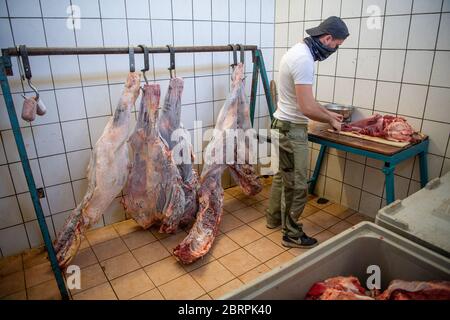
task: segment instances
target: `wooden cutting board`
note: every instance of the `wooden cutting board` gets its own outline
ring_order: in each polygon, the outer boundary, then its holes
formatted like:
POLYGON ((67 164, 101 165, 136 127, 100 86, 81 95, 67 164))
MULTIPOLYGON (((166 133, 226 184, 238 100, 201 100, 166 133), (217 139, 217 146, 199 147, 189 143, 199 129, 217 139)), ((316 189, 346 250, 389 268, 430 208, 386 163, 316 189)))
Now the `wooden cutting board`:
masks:
POLYGON ((402 148, 409 145, 411 143, 409 142, 400 142, 392 141, 382 138, 369 136, 367 135, 359 134, 351 132, 346 132, 342 131, 338 133, 339 132, 332 130, 334 129, 327 129, 328 132, 330 132, 334 133, 338 135, 344 135, 358 138, 375 142, 379 143, 393 146, 397 147, 402 148))

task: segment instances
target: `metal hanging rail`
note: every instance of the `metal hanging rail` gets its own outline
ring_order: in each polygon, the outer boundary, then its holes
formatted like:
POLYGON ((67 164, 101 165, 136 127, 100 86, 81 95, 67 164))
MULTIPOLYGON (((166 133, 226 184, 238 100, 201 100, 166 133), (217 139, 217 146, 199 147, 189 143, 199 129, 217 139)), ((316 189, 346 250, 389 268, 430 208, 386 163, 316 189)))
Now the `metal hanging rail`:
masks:
MULTIPOLYGON (((0 58, 0 83, 14 136, 17 147, 39 225, 54 275, 60 292, 63 299, 69 299, 69 295, 67 290, 62 271, 59 267, 57 260, 56 255, 40 202, 38 193, 31 169, 11 92, 9 83, 7 77, 13 75, 11 59, 12 56, 20 57, 19 46, 1 49, 2 55, 0 58)), ((252 51, 253 73, 250 101, 250 118, 253 125, 256 102, 258 81, 259 72, 261 74, 261 78, 270 117, 273 118, 274 107, 270 92, 269 83, 261 50, 256 45, 238 45, 234 46, 226 45, 224 46, 184 46, 174 47, 170 46, 160 47, 145 47, 146 52, 154 54, 165 53, 185 53, 208 52, 228 52, 235 51, 237 46, 241 52, 241 57, 243 57, 243 51, 252 51)), ((26 48, 27 56, 55 55, 78 55, 109 54, 129 54, 133 52, 137 54, 144 53, 144 46, 139 46, 135 47, 80 47, 76 48, 66 47, 34 47, 26 48)))

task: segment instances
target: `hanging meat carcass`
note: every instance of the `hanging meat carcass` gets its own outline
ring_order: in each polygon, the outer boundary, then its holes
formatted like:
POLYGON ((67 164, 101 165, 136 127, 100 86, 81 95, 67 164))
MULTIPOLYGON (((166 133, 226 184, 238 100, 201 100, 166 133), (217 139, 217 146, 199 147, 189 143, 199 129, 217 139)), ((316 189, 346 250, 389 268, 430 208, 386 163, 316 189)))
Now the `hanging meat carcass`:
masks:
POLYGON ((185 205, 183 218, 180 220, 181 225, 186 225, 195 219, 198 208, 198 200, 197 196, 198 182, 198 176, 192 165, 194 160, 193 151, 188 132, 182 125, 180 121, 181 113, 181 98, 184 83, 183 79, 175 77, 170 80, 168 90, 165 97, 164 103, 160 112, 158 122, 160 135, 166 142, 172 152, 173 157, 178 165, 178 169, 182 179, 182 185, 185 197, 185 205))
POLYGON ((174 254, 178 257, 181 262, 186 264, 191 263, 203 256, 208 252, 216 236, 222 215, 223 199, 223 189, 221 183, 221 177, 224 170, 229 167, 233 176, 247 195, 254 195, 261 191, 262 187, 259 181, 254 167, 248 161, 250 152, 248 143, 244 143, 244 164, 236 161, 238 151, 242 153, 242 144, 238 146, 236 142, 226 145, 226 136, 230 129, 247 129, 251 127, 248 104, 246 100, 244 82, 244 67, 241 62, 234 69, 232 77, 231 91, 219 114, 212 139, 205 150, 205 162, 201 177, 201 185, 199 189, 199 208, 195 222, 188 235, 174 250, 174 254), (223 161, 229 149, 234 150, 233 161, 229 162, 223 161))
POLYGON ((357 133, 371 136, 384 138, 391 141, 408 142, 414 143, 423 139, 423 135, 414 130, 404 117, 397 117, 390 115, 386 115, 374 114, 373 116, 347 124, 343 124, 341 130, 344 131, 357 133))
POLYGON ((141 226, 146 229, 156 223, 160 223, 160 232, 172 233, 176 231, 184 214, 185 197, 182 185, 182 180, 169 148, 165 141, 160 137, 157 118, 160 99, 160 84, 146 84, 143 88, 144 93, 141 102, 136 128, 129 140, 132 151, 132 156, 127 184, 124 189, 125 195, 123 201, 126 212, 141 226))
POLYGON ((96 223, 113 200, 121 191, 127 179, 129 160, 127 140, 129 130, 131 110, 139 94, 140 83, 139 74, 135 73, 129 73, 119 102, 113 116, 107 124, 101 136, 93 149, 88 168, 88 185, 86 193, 80 204, 76 207, 67 219, 62 230, 58 235, 55 246, 58 262, 61 267, 66 267, 78 250, 81 240, 81 236, 86 228, 96 223))

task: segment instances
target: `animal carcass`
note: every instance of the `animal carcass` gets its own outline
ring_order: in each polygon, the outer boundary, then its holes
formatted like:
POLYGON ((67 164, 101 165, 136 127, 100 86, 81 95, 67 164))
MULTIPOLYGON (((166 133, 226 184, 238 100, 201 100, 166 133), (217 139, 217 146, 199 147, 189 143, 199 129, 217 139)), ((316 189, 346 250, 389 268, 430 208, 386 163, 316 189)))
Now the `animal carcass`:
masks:
POLYGON ((430 281, 426 282, 420 281, 412 281, 394 280, 382 294, 376 297, 377 300, 450 300, 450 281, 430 281))
POLYGON ((122 190, 127 178, 129 159, 127 141, 130 123, 131 110, 139 94, 140 83, 139 74, 135 73, 129 73, 122 95, 112 118, 107 124, 101 136, 93 149, 88 168, 88 185, 86 193, 80 204, 76 207, 67 219, 62 230, 58 235, 55 245, 59 265, 64 268, 75 255, 81 242, 81 236, 87 227, 96 223, 113 200, 122 190))
POLYGON ((201 177, 201 185, 199 189, 199 208, 195 222, 188 235, 173 251, 182 263, 191 263, 203 256, 208 252, 216 236, 222 215, 223 197, 223 189, 221 183, 221 177, 224 170, 230 168, 232 174, 247 195, 254 195, 261 191, 262 187, 258 180, 255 169, 248 161, 250 152, 248 143, 238 145, 236 140, 226 142, 226 135, 236 129, 244 130, 251 128, 248 103, 246 101, 244 82, 244 67, 242 62, 235 67, 232 77, 231 91, 219 114, 212 138, 205 151, 205 162, 201 177), (227 150, 231 150, 231 160, 225 161, 227 150), (245 153, 241 156, 242 164, 237 160, 240 152, 245 153))
POLYGON ((126 212, 141 226, 145 229, 156 223, 161 223, 160 232, 172 233, 176 231, 184 214, 185 200, 181 177, 168 146, 159 134, 157 117, 160 99, 160 84, 146 84, 143 88, 144 93, 141 102, 136 128, 129 140, 132 151, 132 156, 127 184, 124 189, 124 197, 123 202, 126 212))

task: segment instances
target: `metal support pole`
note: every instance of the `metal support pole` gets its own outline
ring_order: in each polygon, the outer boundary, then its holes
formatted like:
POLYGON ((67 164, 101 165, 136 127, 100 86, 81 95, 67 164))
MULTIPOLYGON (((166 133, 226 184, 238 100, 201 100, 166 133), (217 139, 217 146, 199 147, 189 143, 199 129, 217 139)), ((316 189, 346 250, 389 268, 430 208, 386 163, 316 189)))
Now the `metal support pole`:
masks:
POLYGON ((319 175, 324 156, 325 156, 325 152, 327 147, 325 145, 321 145, 321 146, 318 157, 316 161, 315 170, 314 168, 313 176, 308 182, 310 183, 309 188, 309 194, 314 194, 315 185, 316 185, 319 175))
POLYGON ((385 175, 386 193, 386 203, 388 204, 392 203, 395 199, 394 179, 394 175, 395 165, 390 164, 392 163, 385 162, 385 164, 382 170, 385 175))
POLYGON ((255 108, 257 95, 257 90, 259 71, 257 62, 257 58, 255 54, 253 54, 253 60, 252 58, 253 63, 253 67, 252 82, 251 87, 250 108, 250 117, 252 125, 253 127, 254 121, 255 108))
POLYGON ((425 186, 428 182, 428 178, 427 159, 427 151, 423 151, 419 153, 418 157, 419 157, 420 177, 421 188, 425 187, 425 186))
POLYGON ((265 94, 268 107, 269 113, 271 120, 273 120, 273 114, 275 110, 275 108, 273 104, 273 102, 270 91, 270 87, 264 62, 261 50, 259 49, 255 51, 256 61, 257 64, 261 74, 261 78, 265 94))
POLYGON ((52 269, 54 273, 59 290, 63 299, 69 299, 69 297, 61 271, 58 264, 55 252, 42 209, 31 169, 26 151, 22 134, 15 109, 7 77, 5 71, 5 67, 10 66, 10 57, 0 57, 0 78, 1 86, 10 121, 16 143, 29 190, 38 222, 48 254, 52 269))

